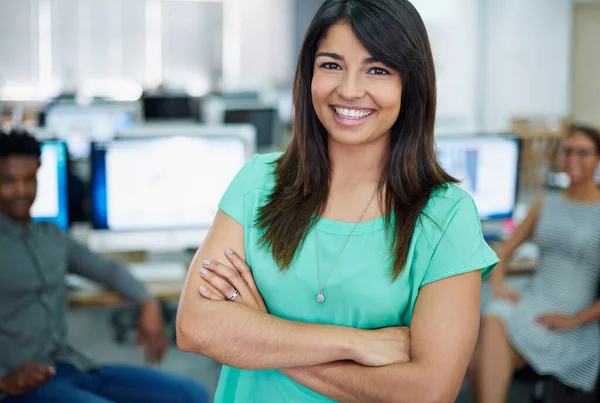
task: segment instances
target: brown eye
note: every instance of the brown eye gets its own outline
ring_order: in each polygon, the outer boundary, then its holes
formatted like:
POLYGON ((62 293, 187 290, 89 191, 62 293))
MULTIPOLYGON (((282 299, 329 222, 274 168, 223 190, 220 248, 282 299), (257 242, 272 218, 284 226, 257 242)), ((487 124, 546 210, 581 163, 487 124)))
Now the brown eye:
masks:
POLYGON ((336 63, 331 62, 327 62, 320 65, 320 67, 329 70, 341 70, 341 67, 336 63))
POLYGON ((377 67, 370 70, 369 73, 375 75, 389 75, 390 73, 386 70, 385 69, 377 67))

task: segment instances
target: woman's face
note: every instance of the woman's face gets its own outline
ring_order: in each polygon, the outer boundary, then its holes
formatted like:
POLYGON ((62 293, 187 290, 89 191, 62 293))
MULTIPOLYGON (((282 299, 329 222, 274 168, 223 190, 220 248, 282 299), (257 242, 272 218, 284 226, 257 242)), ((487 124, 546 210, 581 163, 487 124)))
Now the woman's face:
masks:
POLYGON ((597 151, 594 143, 589 137, 584 134, 576 132, 565 139, 559 151, 559 156, 563 171, 568 174, 572 184, 585 182, 589 180, 593 180, 597 166, 600 162, 600 156, 597 151))
POLYGON ((329 140, 348 145, 365 144, 388 137, 391 129, 399 116, 402 92, 402 81, 399 73, 386 66, 374 59, 355 36, 350 26, 344 23, 339 23, 332 26, 320 43, 317 51, 312 82, 312 102, 317 116, 329 134, 329 140))

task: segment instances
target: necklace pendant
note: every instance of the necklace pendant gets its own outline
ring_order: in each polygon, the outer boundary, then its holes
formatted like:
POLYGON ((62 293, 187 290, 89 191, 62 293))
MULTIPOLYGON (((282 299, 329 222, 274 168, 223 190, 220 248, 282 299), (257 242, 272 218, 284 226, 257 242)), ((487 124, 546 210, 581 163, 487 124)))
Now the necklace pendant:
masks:
POLYGON ((322 291, 320 291, 316 298, 316 301, 319 303, 323 303, 325 300, 325 296, 324 296, 322 291))

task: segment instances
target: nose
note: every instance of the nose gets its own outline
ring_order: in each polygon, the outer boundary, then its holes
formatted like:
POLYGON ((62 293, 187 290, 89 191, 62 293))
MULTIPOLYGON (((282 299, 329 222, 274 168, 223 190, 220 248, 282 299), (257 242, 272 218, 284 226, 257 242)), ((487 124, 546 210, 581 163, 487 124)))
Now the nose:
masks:
POLYGON ((362 78, 360 74, 354 74, 350 72, 345 73, 337 89, 338 94, 343 98, 347 100, 354 100, 362 98, 365 94, 365 89, 364 84, 362 78))
POLYGON ((15 195, 20 198, 25 197, 27 192, 26 191, 26 187, 24 182, 22 181, 16 181, 15 186, 15 195))

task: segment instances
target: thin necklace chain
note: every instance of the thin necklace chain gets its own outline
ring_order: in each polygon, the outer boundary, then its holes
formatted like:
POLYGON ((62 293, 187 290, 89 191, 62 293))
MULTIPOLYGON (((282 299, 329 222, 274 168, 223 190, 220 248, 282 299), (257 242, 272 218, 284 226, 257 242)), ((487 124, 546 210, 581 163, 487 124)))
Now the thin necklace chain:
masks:
POLYGON ((329 278, 341 255, 358 225, 362 220, 367 211, 375 198, 377 191, 375 191, 373 195, 357 221, 352 228, 349 234, 346 238, 342 247, 338 253, 326 277, 321 286, 321 273, 318 235, 319 231, 316 227, 315 229, 316 249, 317 259, 318 282, 319 290, 319 294, 323 294, 322 293, 329 278))

